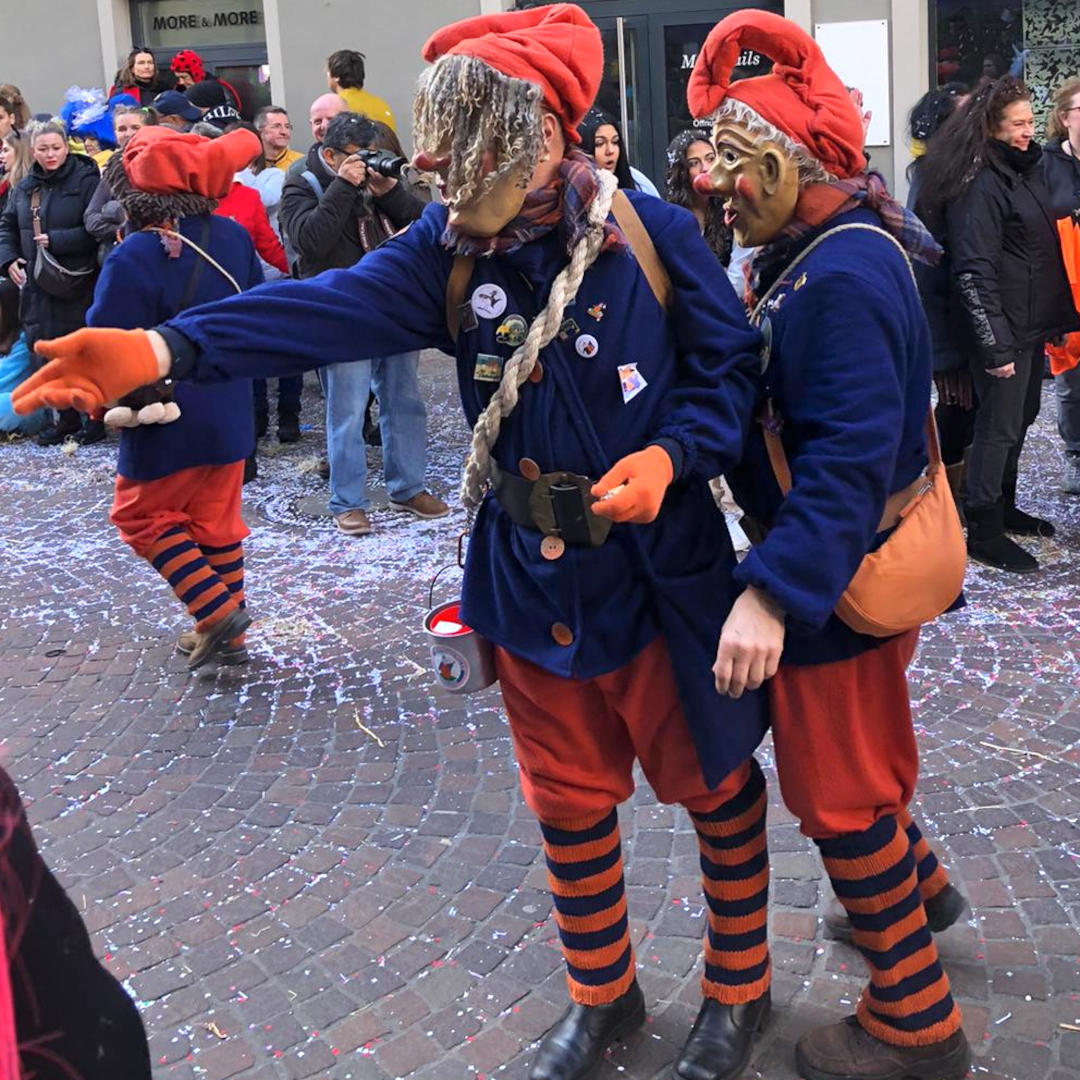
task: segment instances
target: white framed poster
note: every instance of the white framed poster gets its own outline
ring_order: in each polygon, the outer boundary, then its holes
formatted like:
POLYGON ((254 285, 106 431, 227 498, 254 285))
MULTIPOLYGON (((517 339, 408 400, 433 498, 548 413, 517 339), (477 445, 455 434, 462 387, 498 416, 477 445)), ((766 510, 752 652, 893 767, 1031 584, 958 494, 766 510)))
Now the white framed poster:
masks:
POLYGON ((886 20, 861 21, 821 23, 815 25, 815 37, 829 64, 847 86, 856 88, 863 93, 864 109, 872 114, 866 141, 867 146, 890 146, 892 125, 890 73, 889 28, 886 20))

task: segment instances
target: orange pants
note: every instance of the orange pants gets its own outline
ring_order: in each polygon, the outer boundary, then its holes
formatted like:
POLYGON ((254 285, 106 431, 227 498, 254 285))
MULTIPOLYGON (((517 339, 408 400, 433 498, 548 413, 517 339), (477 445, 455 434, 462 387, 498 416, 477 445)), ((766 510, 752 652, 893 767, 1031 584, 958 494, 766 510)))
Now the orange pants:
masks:
POLYGON ((541 821, 555 821, 601 814, 630 797, 634 789, 632 771, 636 757, 661 803, 680 803, 692 812, 709 813, 738 793, 749 778, 749 762, 736 769, 714 790, 706 785, 692 737, 681 707, 665 641, 659 637, 626 665, 611 673, 584 681, 556 676, 498 647, 496 665, 519 769, 524 800, 541 821))
POLYGON ((915 789, 918 769, 918 754, 912 722, 906 670, 914 654, 919 634, 916 628, 850 660, 805 667, 783 666, 769 684, 771 719, 779 781, 785 804, 801 821, 802 833, 817 840, 866 830, 880 818, 905 812, 915 789))
POLYGON ((141 557, 146 557, 156 540, 168 530, 178 526, 184 528, 197 544, 213 547, 226 547, 241 541, 250 534, 240 513, 244 462, 240 461, 222 466, 205 466, 185 469, 153 481, 135 481, 117 475, 110 519, 120 532, 122 539, 141 557))

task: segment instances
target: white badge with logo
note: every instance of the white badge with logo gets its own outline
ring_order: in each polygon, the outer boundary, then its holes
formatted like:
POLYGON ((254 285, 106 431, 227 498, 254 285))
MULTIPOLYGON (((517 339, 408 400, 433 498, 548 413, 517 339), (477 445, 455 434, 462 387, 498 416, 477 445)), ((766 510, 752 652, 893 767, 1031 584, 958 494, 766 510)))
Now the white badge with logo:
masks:
POLYGON ((643 375, 639 372, 637 362, 618 366, 618 371, 624 404, 628 404, 649 385, 643 375))
POLYGON ((477 316, 484 319, 494 319, 500 317, 505 311, 507 307, 507 295, 503 288, 494 284, 485 284, 477 287, 474 291, 471 298, 471 304, 477 316))
POLYGON ((598 351, 598 344, 597 340, 594 336, 587 334, 582 334, 576 338, 575 347, 579 356, 589 359, 597 355, 598 351))

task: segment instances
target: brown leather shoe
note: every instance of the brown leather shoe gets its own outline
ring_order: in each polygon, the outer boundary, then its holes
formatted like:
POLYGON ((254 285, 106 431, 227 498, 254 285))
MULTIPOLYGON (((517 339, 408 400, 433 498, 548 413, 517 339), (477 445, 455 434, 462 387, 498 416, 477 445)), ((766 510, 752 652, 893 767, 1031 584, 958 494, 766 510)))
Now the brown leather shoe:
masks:
POLYGON ((361 509, 354 509, 341 514, 335 515, 335 522, 339 530, 350 536, 367 536, 373 531, 366 512, 361 509))
MULTIPOLYGON (((245 645, 241 642, 230 641, 218 650, 217 655, 218 663, 231 666, 245 664, 251 659, 245 645)), ((181 634, 177 642, 176 648, 178 653, 184 656, 189 656, 198 647, 201 635, 192 629, 181 634)))
POLYGON ((405 502, 390 501, 390 506, 394 509, 408 512, 421 519, 436 519, 449 515, 450 509, 446 503, 426 491, 422 491, 405 502))
POLYGON ((226 648, 228 643, 245 632, 252 625, 252 620, 245 609, 237 608, 222 619, 212 624, 203 632, 199 634, 197 644, 188 657, 188 670, 195 670, 220 655, 221 651, 226 648))
POLYGON ((805 1080, 960 1080, 967 1075, 971 1060, 970 1049, 962 1028, 945 1040, 925 1046, 904 1047, 888 1044, 867 1033, 853 1015, 838 1023, 816 1029, 803 1036, 796 1045, 796 1063, 798 1075, 805 1080))

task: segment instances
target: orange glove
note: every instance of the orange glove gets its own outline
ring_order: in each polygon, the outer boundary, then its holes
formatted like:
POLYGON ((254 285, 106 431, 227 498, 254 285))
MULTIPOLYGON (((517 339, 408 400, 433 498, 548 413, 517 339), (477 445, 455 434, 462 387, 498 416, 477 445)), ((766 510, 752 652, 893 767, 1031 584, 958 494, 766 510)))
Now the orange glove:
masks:
POLYGON ((619 522, 646 524, 656 520, 667 489, 673 479, 674 471, 671 457, 661 446, 653 445, 620 459, 593 487, 590 492, 600 500, 590 507, 594 514, 619 522))
POLYGON ((147 331, 100 328, 85 328, 60 338, 36 343, 35 352, 50 362, 16 388, 12 394, 12 405, 16 413, 27 414, 46 406, 58 409, 71 408, 89 414, 137 388, 157 381, 160 377, 158 362, 147 331))

